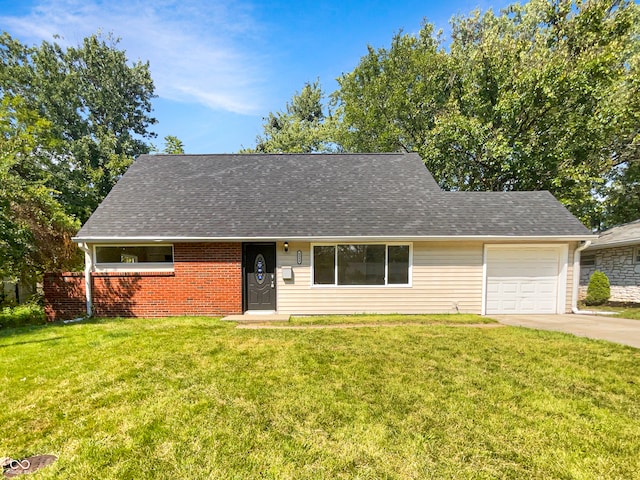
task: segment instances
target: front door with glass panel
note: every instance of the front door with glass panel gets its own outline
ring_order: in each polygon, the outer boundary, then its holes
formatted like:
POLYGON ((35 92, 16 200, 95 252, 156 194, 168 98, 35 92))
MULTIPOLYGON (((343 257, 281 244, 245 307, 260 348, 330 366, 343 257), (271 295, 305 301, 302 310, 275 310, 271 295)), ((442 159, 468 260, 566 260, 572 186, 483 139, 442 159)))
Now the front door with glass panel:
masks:
POLYGON ((275 260, 276 255, 275 244, 271 243, 267 244, 244 244, 244 267, 245 291, 245 310, 252 311, 263 310, 272 311, 276 311, 276 293, 275 260))

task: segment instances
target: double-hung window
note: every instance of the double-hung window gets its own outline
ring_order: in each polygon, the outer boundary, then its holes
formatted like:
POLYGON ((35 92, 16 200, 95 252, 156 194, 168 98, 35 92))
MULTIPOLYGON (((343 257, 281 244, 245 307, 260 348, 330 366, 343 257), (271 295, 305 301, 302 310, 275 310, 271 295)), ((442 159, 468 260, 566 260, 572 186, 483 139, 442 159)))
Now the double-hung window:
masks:
POLYGON ((313 245, 313 285, 362 286, 410 285, 410 244, 336 244, 334 245, 313 245))

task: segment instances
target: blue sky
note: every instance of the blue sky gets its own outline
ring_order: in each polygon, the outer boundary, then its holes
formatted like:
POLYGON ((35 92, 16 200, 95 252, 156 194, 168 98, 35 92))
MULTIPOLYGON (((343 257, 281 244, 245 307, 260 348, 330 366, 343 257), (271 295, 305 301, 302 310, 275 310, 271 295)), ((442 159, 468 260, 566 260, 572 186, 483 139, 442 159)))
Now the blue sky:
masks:
POLYGON ((85 36, 97 32, 112 33, 121 39, 120 48, 125 49, 130 60, 149 61, 158 97, 154 101, 154 116, 159 120, 153 129, 159 136, 154 142, 161 147, 164 135, 176 135, 184 142, 186 153, 230 153, 255 144, 255 137, 261 132, 262 118, 270 112, 283 109, 287 101, 308 81, 319 79, 326 93, 335 90, 337 77, 354 69, 369 44, 376 48, 388 46, 394 34, 401 30, 410 34, 418 31, 424 18, 447 32, 449 19, 456 14, 467 14, 476 8, 498 10, 512 2, 501 0, 450 0, 446 2, 422 0, 370 1, 316 1, 216 0, 212 1, 174 0, 141 1, 128 0, 0 0, 0 27, 25 44, 34 44, 60 34, 59 44, 78 45, 85 36))

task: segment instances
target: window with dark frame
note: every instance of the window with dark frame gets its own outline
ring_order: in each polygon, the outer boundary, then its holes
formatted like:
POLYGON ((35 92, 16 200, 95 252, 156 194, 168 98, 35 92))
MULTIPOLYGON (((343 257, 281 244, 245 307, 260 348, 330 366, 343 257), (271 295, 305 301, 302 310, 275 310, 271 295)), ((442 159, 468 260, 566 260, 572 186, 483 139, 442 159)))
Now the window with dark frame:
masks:
POLYGON ((409 245, 388 245, 388 284, 409 284, 409 245))
POLYGON ((317 245, 313 247, 313 285, 363 286, 409 285, 409 245, 359 244, 338 244, 336 245, 317 245))
POLYGON ((346 245, 338 245, 337 261, 338 271, 338 285, 385 285, 385 245, 366 245, 348 244, 346 245))
POLYGON ((586 267, 595 266, 595 254, 581 254, 580 261, 580 266, 582 267, 586 267))
POLYGON ((314 284, 319 285, 331 285, 335 284, 335 246, 315 246, 313 254, 314 268, 314 284))
POLYGON ((95 246, 95 260, 97 264, 122 264, 145 263, 173 263, 173 247, 170 245, 157 245, 149 246, 131 245, 129 246, 95 246))

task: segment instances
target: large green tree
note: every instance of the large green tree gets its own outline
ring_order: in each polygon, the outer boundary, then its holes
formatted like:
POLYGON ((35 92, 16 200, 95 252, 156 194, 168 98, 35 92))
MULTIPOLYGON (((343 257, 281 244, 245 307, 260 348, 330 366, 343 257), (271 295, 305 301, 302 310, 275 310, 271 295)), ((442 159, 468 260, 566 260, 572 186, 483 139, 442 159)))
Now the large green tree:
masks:
POLYGON ((339 78, 340 89, 332 95, 339 103, 342 126, 340 130, 340 143, 349 151, 412 151, 426 144, 429 133, 436 125, 436 120, 445 110, 452 86, 451 58, 440 45, 440 38, 434 35, 433 26, 426 22, 418 35, 398 34, 393 38, 390 48, 376 50, 369 45, 367 54, 353 71, 339 78))
POLYGON ((329 108, 325 106, 325 96, 318 80, 313 83, 306 83, 300 92, 294 94, 291 101, 287 103, 285 111, 279 111, 275 113, 269 113, 268 117, 264 118, 263 135, 257 136, 255 149, 243 149, 242 153, 281 153, 285 152, 298 153, 332 152, 338 149, 336 142, 336 119, 329 108))
POLYGON ((182 141, 177 137, 172 135, 168 135, 164 137, 165 146, 162 152, 166 154, 183 154, 185 153, 184 149, 184 145, 182 141))
POLYGON ((367 151, 418 150, 439 183, 448 190, 549 190, 586 223, 596 228, 608 223, 606 215, 621 222, 639 214, 627 205, 622 194, 603 204, 618 191, 625 192, 629 181, 637 178, 639 131, 638 51, 640 23, 637 4, 626 0, 561 1, 533 0, 523 5, 514 5, 497 14, 491 11, 453 18, 451 43, 445 48, 443 40, 427 22, 418 35, 398 34, 388 49, 370 50, 353 71, 341 77, 336 95, 342 122, 338 140, 345 149, 367 151))
POLYGON ((627 65, 630 73, 620 88, 619 94, 614 100, 618 102, 621 109, 626 109, 628 113, 625 117, 625 122, 620 125, 620 130, 625 133, 619 136, 613 159, 614 166, 606 177, 606 182, 600 190, 600 195, 604 198, 603 227, 609 227, 640 218, 640 47, 636 42, 636 51, 627 65))
POLYGON ((0 34, 0 56, 2 63, 0 74, 0 94, 4 97, 20 97, 30 109, 49 122, 52 137, 60 140, 48 153, 48 163, 44 168, 47 174, 47 186, 52 188, 66 211, 84 222, 137 155, 150 152, 148 140, 155 135, 149 129, 156 121, 151 115, 151 100, 155 94, 148 63, 129 61, 124 50, 118 49, 118 40, 108 36, 93 35, 85 38, 80 46, 64 48, 55 42, 44 42, 40 45, 31 47, 22 44, 7 33, 0 34))
POLYGON ((150 114, 154 88, 147 63, 129 62, 124 51, 118 48, 118 41, 109 36, 92 35, 84 39, 80 45, 64 48, 56 42, 45 42, 36 46, 26 46, 6 33, 0 34, 0 181, 0 275, 35 280, 43 271, 72 269, 81 263, 79 251, 71 241, 72 236, 102 200, 135 157, 150 150, 149 140, 155 135, 148 130, 156 121, 150 114))
POLYGON ((51 136, 51 124, 25 105, 24 101, 18 97, 4 98, 0 101, 0 278, 7 277, 24 280, 33 280, 45 271, 73 268, 79 262, 79 251, 71 241, 71 237, 77 230, 79 222, 68 215, 55 198, 55 192, 46 186, 46 171, 41 168, 46 161, 46 153, 59 141, 51 136))

